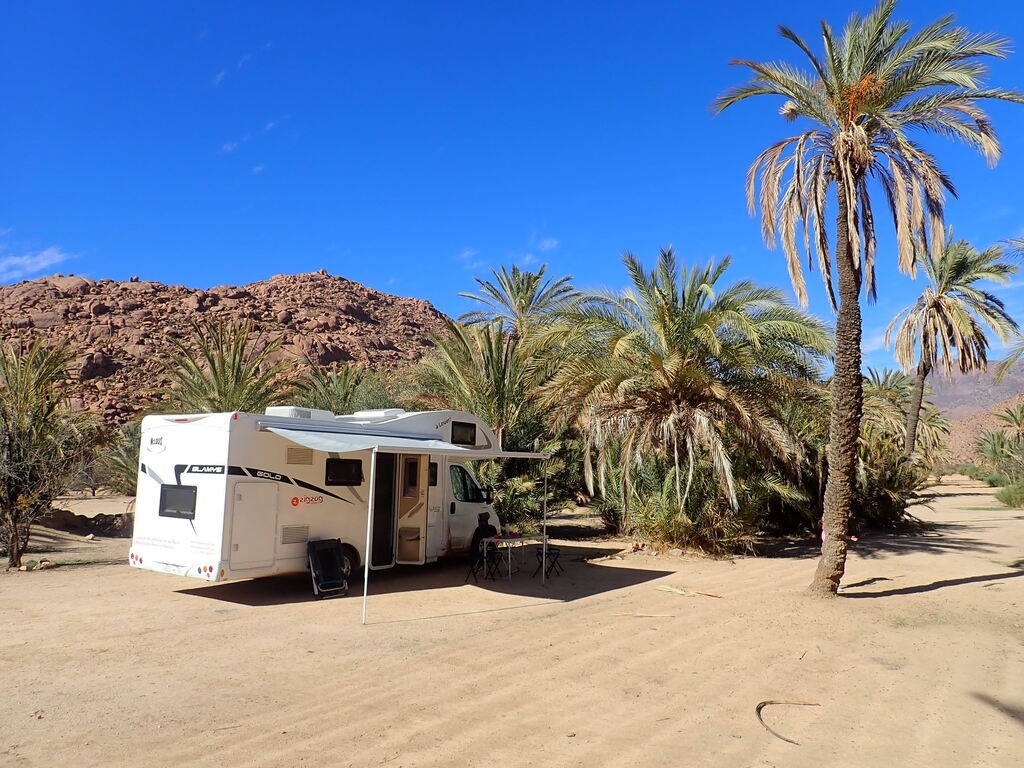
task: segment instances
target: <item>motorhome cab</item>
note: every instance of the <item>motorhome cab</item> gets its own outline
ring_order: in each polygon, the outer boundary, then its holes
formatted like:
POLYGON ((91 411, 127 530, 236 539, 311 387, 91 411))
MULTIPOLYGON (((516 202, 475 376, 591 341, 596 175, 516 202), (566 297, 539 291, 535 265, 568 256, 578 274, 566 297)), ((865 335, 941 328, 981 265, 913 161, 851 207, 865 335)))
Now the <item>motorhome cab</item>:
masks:
POLYGON ((368 556, 370 569, 386 569, 398 564, 424 564, 467 549, 480 512, 488 512, 493 525, 501 524, 470 468, 470 462, 495 457, 540 458, 536 455, 502 451, 491 429, 479 417, 459 411, 408 412, 394 408, 337 416, 326 411, 293 407, 272 407, 263 414, 232 413, 148 416, 143 420, 133 542, 128 561, 135 567, 216 581, 259 577, 307 570, 307 541, 332 538, 341 539, 348 573, 363 566, 368 556))

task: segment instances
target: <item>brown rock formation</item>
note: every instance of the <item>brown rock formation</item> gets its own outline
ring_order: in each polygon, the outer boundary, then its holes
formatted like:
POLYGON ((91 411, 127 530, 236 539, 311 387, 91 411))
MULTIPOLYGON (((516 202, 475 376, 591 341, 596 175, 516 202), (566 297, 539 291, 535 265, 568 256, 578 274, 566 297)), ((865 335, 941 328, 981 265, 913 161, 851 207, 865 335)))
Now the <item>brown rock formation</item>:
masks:
POLYGON ((315 273, 277 276, 241 287, 223 286, 202 290, 135 279, 126 282, 57 275, 0 287, 0 337, 21 341, 40 333, 55 344, 67 340, 76 356, 69 387, 73 405, 98 412, 108 423, 120 423, 158 403, 158 390, 169 382, 160 374, 161 363, 170 348, 169 338, 188 339, 190 320, 221 317, 231 320, 251 319, 256 328, 285 339, 278 357, 322 366, 341 361, 354 361, 375 369, 395 369, 419 358, 430 346, 429 337, 443 331, 443 315, 425 300, 389 296, 322 270, 315 273))

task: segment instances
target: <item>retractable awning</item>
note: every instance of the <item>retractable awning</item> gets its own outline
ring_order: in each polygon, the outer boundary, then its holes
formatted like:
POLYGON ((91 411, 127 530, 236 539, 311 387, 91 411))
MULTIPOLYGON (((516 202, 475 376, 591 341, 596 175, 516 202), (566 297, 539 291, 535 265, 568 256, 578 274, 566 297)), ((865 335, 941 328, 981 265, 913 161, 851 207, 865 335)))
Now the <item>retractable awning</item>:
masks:
POLYGON ((415 453, 454 456, 471 461, 498 458, 531 459, 546 459, 549 455, 542 453, 504 451, 498 449, 472 448, 457 445, 436 439, 314 431, 287 428, 279 426, 265 426, 267 430, 305 447, 324 452, 347 453, 375 450, 379 453, 415 453))
MULTIPOLYGON (((549 458, 549 454, 542 453, 505 451, 494 448, 470 448, 434 439, 417 437, 413 435, 399 436, 360 434, 332 431, 328 428, 319 430, 295 429, 275 424, 260 423, 260 427, 302 446, 323 452, 344 453, 371 451, 374 458, 370 462, 369 486, 374 489, 377 464, 375 457, 379 453, 415 453, 458 457, 469 461, 502 458, 545 460, 549 458)), ((376 494, 371 492, 368 496, 366 537, 363 568, 364 574, 362 616, 362 624, 366 625, 370 570, 371 536, 373 525, 376 494)), ((542 505, 543 533, 543 562, 547 563, 547 472, 545 468, 544 475, 544 492, 542 505)), ((546 584, 546 571, 542 570, 542 584, 546 584)))

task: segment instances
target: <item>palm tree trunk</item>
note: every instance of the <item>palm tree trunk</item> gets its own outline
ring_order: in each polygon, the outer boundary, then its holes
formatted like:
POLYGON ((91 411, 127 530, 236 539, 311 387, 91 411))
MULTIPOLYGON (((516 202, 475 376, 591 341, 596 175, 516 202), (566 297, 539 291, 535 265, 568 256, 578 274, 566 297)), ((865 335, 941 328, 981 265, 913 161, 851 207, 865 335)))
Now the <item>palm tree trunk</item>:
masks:
POLYGON ((918 366, 917 375, 911 401, 907 415, 906 426, 905 446, 903 454, 906 459, 913 454, 916 447, 917 429, 923 401, 926 379, 930 372, 930 367, 923 359, 918 366))
POLYGON ((862 319, 859 301, 861 278, 853 263, 850 245, 845 194, 840 187, 837 223, 836 258, 839 306, 837 314, 835 360, 831 391, 832 406, 829 431, 828 470, 824 500, 822 548, 814 579, 808 589, 810 593, 825 597, 835 596, 845 569, 849 517, 852 509, 859 435, 863 401, 861 362, 862 319))

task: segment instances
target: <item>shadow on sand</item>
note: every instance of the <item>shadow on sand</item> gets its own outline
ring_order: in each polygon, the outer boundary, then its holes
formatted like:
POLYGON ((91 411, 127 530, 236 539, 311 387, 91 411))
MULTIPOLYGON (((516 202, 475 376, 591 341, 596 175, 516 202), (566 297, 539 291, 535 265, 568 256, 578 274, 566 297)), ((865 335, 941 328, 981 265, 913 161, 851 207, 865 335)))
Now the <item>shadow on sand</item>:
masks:
MULTIPOLYGON (((466 584, 468 565, 464 560, 454 559, 423 566, 398 566, 389 570, 370 572, 369 595, 374 596, 396 593, 463 587, 510 595, 568 602, 652 581, 672 573, 668 571, 629 568, 600 561, 613 552, 607 548, 559 545, 560 559, 565 574, 552 576, 542 585, 540 575, 531 576, 536 566, 536 559, 527 547, 519 571, 495 580, 484 579, 481 574, 476 584, 471 577, 466 584)), ((309 574, 288 575, 183 589, 177 593, 254 607, 281 605, 314 601, 309 574)), ((362 597, 362 571, 350 586, 349 598, 362 597)))
MULTIPOLYGON (((845 598, 874 598, 923 593, 954 586, 976 583, 991 582, 1006 579, 1024 577, 1024 570, 992 574, 985 574, 976 576, 942 580, 924 584, 871 592, 851 592, 847 590, 860 585, 851 585, 843 589, 841 596, 845 598)), ((860 584, 867 584, 872 580, 868 580, 860 584)))
POLYGON ((1024 727, 1024 707, 1007 705, 992 697, 986 694, 976 692, 971 695, 979 701, 986 704, 1015 721, 1019 725, 1024 727))
MULTIPOLYGON (((870 532, 849 543, 850 552, 869 559, 893 554, 906 554, 918 552, 936 554, 965 551, 984 553, 993 553, 1004 546, 983 541, 972 535, 986 528, 979 519, 963 523, 945 523, 924 525, 907 530, 888 532, 870 532)), ((758 553, 766 557, 808 559, 820 556, 820 540, 809 538, 798 540, 777 540, 764 542, 758 545, 758 553)))

